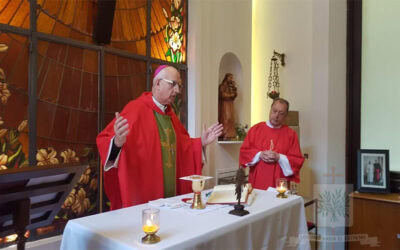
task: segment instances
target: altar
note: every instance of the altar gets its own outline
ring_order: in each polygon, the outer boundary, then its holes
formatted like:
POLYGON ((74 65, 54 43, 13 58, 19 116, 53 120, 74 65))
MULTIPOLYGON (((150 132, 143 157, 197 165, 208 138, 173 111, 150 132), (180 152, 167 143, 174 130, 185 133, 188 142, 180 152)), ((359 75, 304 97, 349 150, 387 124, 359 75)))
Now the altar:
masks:
MULTIPOLYGON (((222 207, 208 211, 190 214, 181 209, 160 208, 160 228, 157 234, 162 239, 159 243, 148 245, 142 243, 141 238, 145 235, 142 230, 142 209, 153 207, 149 203, 140 205, 77 219, 70 220, 65 228, 61 246, 61 250, 91 249, 103 250, 154 249, 281 249, 310 249, 304 209, 304 201, 300 196, 292 195, 285 199, 278 199, 274 192, 255 189, 255 200, 251 206, 245 207, 251 214, 241 217, 228 214, 232 207, 222 207)), ((192 197, 188 194, 178 198, 192 197)))

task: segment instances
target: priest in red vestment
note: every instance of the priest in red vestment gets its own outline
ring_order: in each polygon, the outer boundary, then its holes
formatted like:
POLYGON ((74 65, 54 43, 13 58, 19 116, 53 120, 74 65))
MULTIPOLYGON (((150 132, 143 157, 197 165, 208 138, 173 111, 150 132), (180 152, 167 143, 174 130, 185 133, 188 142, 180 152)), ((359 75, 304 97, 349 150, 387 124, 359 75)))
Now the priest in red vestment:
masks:
POLYGON ((239 161, 241 166, 250 167, 249 176, 249 181, 254 188, 266 190, 269 187, 275 187, 277 178, 286 178, 288 182, 292 181, 297 183, 300 182, 299 175, 300 170, 304 161, 300 148, 296 132, 283 123, 288 113, 289 108, 289 104, 284 98, 278 98, 273 101, 269 115, 269 120, 265 122, 261 122, 251 127, 240 149, 240 154, 239 161))
POLYGON ((207 129, 203 128, 202 138, 191 138, 171 108, 170 104, 180 92, 181 84, 180 74, 174 67, 163 65, 156 69, 153 80, 152 91, 143 93, 140 97, 128 103, 120 113, 116 113, 116 117, 97 137, 97 144, 104 170, 104 184, 106 193, 111 203, 112 210, 148 202, 148 201, 190 192, 192 191, 190 182, 179 180, 180 177, 196 174, 201 174, 202 166, 202 150, 222 134, 222 125, 216 123, 207 129))

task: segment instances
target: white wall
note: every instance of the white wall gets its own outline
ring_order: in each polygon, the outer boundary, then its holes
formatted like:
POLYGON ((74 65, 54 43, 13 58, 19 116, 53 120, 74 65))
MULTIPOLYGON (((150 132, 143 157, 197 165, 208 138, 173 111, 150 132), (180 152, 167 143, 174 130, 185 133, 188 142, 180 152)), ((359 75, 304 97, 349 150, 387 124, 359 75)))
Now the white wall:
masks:
POLYGON ((400 123, 400 117, 397 110, 400 103, 398 96, 400 92, 400 86, 399 63, 400 51, 399 47, 400 41, 400 25, 399 21, 400 1, 396 0, 375 1, 373 0, 363 0, 362 47, 362 89, 361 112, 361 148, 366 149, 388 149, 390 170, 395 171, 400 171, 400 135, 399 131, 400 123))
MULTIPOLYGON (((251 1, 247 0, 190 0, 189 7, 188 70, 189 113, 188 131, 193 136, 200 136, 202 124, 210 125, 218 121, 218 86, 221 80, 219 71, 221 60, 226 53, 232 53, 239 59, 241 66, 241 76, 234 76, 238 86, 238 97, 235 101, 236 108, 240 109, 240 123, 250 123, 251 63, 251 1)), ((240 145, 224 145, 215 143, 207 147, 207 162, 204 167, 203 174, 215 176, 217 169, 226 168, 238 168, 238 154, 240 145)), ((209 183, 215 183, 215 179, 209 183)))

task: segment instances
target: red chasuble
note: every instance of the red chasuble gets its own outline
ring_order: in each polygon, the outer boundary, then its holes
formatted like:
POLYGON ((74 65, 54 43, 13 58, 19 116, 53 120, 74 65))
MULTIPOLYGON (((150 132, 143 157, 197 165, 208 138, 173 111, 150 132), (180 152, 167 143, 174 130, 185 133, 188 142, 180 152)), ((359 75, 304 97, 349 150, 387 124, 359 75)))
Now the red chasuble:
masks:
MULTIPOLYGON (((164 191, 162 157, 159 132, 157 122, 155 118, 154 112, 164 114, 154 103, 151 92, 145 92, 138 98, 128 103, 121 112, 121 116, 127 119, 130 131, 127 137, 127 140, 121 150, 117 167, 104 172, 104 185, 106 193, 111 203, 112 210, 139 204, 164 197, 164 191)), ((201 174, 202 164, 202 146, 200 138, 191 138, 172 110, 169 104, 165 114, 170 116, 176 136, 176 194, 182 194, 192 192, 191 183, 186 181, 179 180, 180 177, 196 174, 201 174)), ((113 127, 115 119, 97 136, 97 144, 103 167, 108 155, 110 142, 114 135, 113 127)))
POLYGON ((266 190, 269 187, 275 187, 277 178, 285 178, 289 181, 300 182, 299 175, 300 169, 304 161, 299 145, 298 138, 296 132, 284 124, 281 128, 271 128, 267 126, 266 122, 262 122, 253 126, 249 131, 240 149, 240 154, 239 161, 241 166, 251 162, 256 154, 261 151, 272 150, 276 152, 287 156, 292 169, 294 173, 292 176, 285 177, 279 163, 267 163, 261 160, 253 166, 250 166, 249 181, 253 186, 254 188, 266 190))

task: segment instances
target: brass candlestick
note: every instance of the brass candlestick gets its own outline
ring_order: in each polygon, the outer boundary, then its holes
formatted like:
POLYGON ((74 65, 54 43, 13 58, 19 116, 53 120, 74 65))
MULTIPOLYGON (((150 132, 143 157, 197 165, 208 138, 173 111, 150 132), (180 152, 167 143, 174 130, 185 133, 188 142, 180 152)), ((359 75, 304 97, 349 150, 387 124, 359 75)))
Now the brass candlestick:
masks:
POLYGON ((159 236, 156 235, 159 229, 159 215, 160 209, 150 208, 148 209, 144 209, 142 212, 142 220, 143 226, 142 228, 146 235, 146 236, 142 238, 142 243, 149 244, 153 244, 158 242, 161 240, 159 236))
POLYGON ((275 196, 278 198, 287 198, 288 197, 285 193, 285 191, 281 192, 277 191, 280 192, 275 196))
POLYGON ((146 234, 146 236, 142 238, 142 243, 147 244, 152 244, 160 242, 160 237, 155 234, 157 232, 151 233, 145 232, 146 234))

